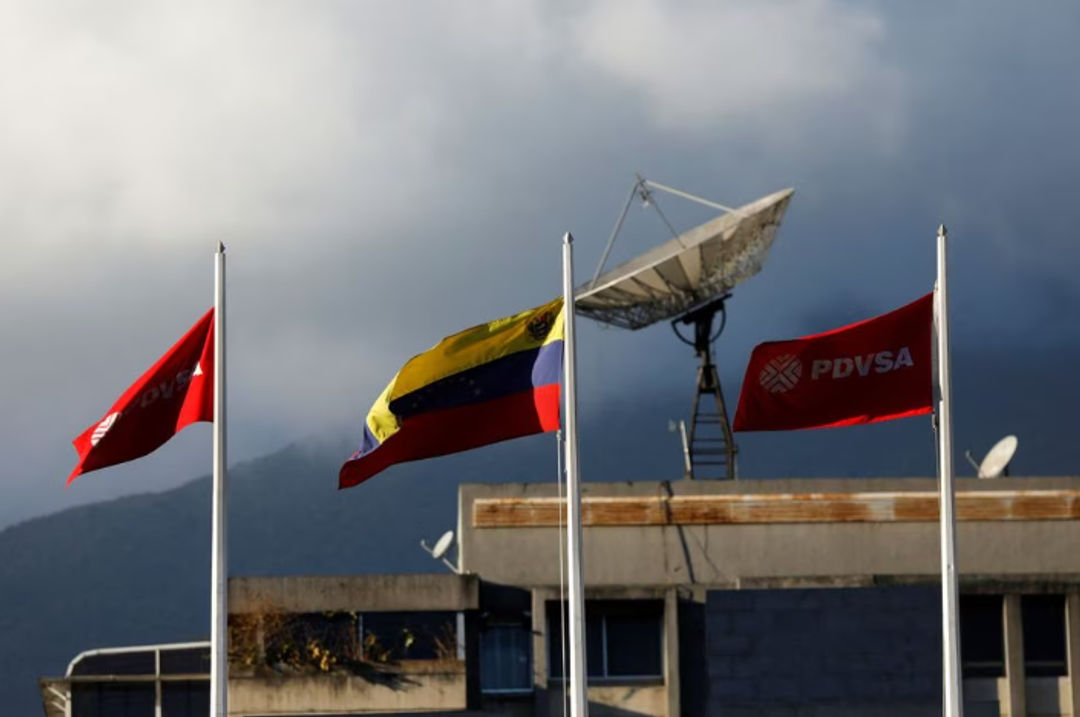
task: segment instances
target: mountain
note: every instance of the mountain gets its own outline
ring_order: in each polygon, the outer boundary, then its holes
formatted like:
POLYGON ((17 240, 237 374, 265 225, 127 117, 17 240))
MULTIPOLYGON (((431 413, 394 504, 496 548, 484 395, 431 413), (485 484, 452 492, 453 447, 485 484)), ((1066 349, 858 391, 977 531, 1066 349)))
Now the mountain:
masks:
MULTIPOLYGON (((137 495, 67 510, 10 527, 0 533, 0 686, 9 716, 41 715, 36 677, 63 674, 68 661, 80 651, 96 647, 205 639, 209 624, 210 484, 207 476, 164 493, 137 495)), ((348 440, 303 442, 230 469, 228 502, 231 575, 419 572, 441 570, 417 545, 456 525, 456 496, 458 483, 553 480, 556 470, 554 436, 544 434, 438 459, 396 466, 355 489, 336 491, 336 471, 351 448, 348 440)), ((1006 431, 1021 435, 1013 475, 1062 475, 1076 472, 1077 461, 1071 456, 1073 408, 1080 400, 1080 389, 1071 376, 1070 352, 1040 354, 1035 366, 1004 360, 955 361, 968 368, 955 376, 956 414, 955 445, 981 454, 1006 431)), ((739 435, 740 469, 743 477, 800 476, 905 476, 934 474, 934 446, 928 417, 841 430, 739 435)), ((650 480, 681 477, 681 454, 677 435, 666 431, 669 417, 685 417, 690 397, 687 385, 651 387, 583 411, 581 432, 582 474, 586 480, 650 480)), ((971 475, 962 459, 956 465, 961 474, 971 475)))

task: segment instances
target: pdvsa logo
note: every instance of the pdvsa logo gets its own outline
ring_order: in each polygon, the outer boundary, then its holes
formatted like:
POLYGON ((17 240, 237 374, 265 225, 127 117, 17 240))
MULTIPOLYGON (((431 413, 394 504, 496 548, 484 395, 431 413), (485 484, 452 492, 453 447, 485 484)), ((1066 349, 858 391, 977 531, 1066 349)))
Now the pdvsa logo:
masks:
POLYGON ((767 391, 771 393, 785 393, 793 388, 798 382, 802 374, 802 364, 794 355, 786 354, 771 358, 763 368, 759 375, 759 383, 767 391))
POLYGON ((109 430, 116 422, 120 415, 120 412, 113 412, 106 416, 95 428, 91 435, 90 440, 91 446, 96 446, 109 430))
MULTIPOLYGON (((904 346, 895 351, 888 350, 855 356, 840 357, 829 359, 810 359, 810 380, 815 381, 823 379, 842 379, 850 377, 865 377, 871 374, 882 374, 914 366, 913 358, 909 347, 904 346)), ((796 387, 802 377, 803 367, 799 358, 792 354, 783 354, 772 358, 764 366, 759 374, 759 382, 762 388, 773 394, 785 393, 796 387)))
POLYGON ((895 351, 883 351, 850 357, 840 357, 832 359, 813 359, 811 366, 811 380, 817 380, 824 377, 835 379, 840 379, 855 375, 863 378, 871 373, 882 374, 915 365, 909 348, 905 346, 895 351))

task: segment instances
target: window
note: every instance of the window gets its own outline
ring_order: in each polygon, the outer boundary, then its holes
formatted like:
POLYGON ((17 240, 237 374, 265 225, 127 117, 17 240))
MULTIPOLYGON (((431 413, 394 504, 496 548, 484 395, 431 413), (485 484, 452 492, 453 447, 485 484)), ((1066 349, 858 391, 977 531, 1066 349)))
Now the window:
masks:
POLYGON ((1021 599, 1021 615, 1023 631, 1025 674, 1030 677, 1065 676, 1067 672, 1065 627, 1065 603, 1063 595, 1023 595, 1021 599))
POLYGON ((203 680, 199 681, 189 681, 163 682, 161 697, 162 703, 161 717, 185 717, 208 714, 210 703, 210 681, 203 680))
POLYGON ((481 632, 480 650, 481 664, 480 675, 481 689, 484 693, 499 694, 509 694, 527 692, 532 690, 531 640, 532 636, 529 625, 521 621, 497 622, 486 625, 481 632))
MULTIPOLYGON (((663 602, 658 600, 612 600, 608 601, 589 601, 586 605, 586 657, 588 677, 594 680, 661 680, 663 671, 662 632, 663 602)), ((548 655, 549 675, 555 680, 563 678, 562 631, 559 602, 549 602, 547 606, 548 626, 548 655)))
POLYGON ((82 717, 151 717, 155 711, 155 686, 153 682, 128 683, 122 682, 108 683, 98 682, 77 683, 72 686, 72 714, 82 717))
POLYGON ((963 678, 984 677, 1001 677, 1005 675, 1003 629, 1003 600, 1001 595, 961 595, 959 600, 960 640, 962 663, 962 674, 963 678))
POLYGON ((160 656, 161 673, 166 674, 210 674, 210 651, 208 647, 197 647, 195 648, 187 648, 167 650, 162 650, 160 656))

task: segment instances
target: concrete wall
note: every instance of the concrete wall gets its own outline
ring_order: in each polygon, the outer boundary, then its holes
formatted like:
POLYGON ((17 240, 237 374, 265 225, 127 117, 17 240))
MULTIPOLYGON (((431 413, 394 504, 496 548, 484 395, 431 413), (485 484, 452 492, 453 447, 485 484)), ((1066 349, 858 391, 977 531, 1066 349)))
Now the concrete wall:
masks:
POLYGON ((757 591, 709 591, 706 602, 706 654, 708 662, 708 715, 814 715, 818 717, 849 715, 940 715, 941 685, 940 590, 933 586, 757 591))
MULTIPOLYGON (((583 539, 585 580, 587 585, 698 585, 739 588, 789 578, 891 576, 932 577, 939 573, 938 524, 925 516, 913 521, 895 516, 854 521, 842 515, 836 521, 790 522, 774 512, 755 522, 712 524, 705 517, 700 524, 662 525, 585 525, 583 539)), ((514 527, 476 527, 473 508, 478 499, 552 498, 556 489, 552 484, 463 485, 460 489, 460 554, 462 567, 489 580, 518 585, 557 585, 557 529, 525 522, 514 527)), ((1080 519, 1005 519, 962 521, 958 526, 958 566, 963 575, 1080 575, 1080 553, 1071 547, 1080 544, 1080 519)), ((618 496, 688 496, 714 494, 798 495, 872 493, 884 495, 935 491, 935 481, 924 479, 869 480, 864 479, 728 481, 699 481, 584 484, 585 499, 618 496)), ((995 492, 1080 489, 1080 478, 1017 478, 992 480, 958 480, 957 491, 995 492)), ((997 502, 1011 504, 1008 495, 997 502)), ((1064 508, 1075 513, 1073 502, 1064 508)))
POLYGON ((303 715, 393 712, 458 711, 467 707, 466 673, 464 661, 445 661, 437 664, 402 665, 382 675, 382 679, 342 674, 262 676, 229 676, 229 714, 238 717, 250 715, 303 715))
MULTIPOLYGON (((653 685, 595 685, 588 688, 589 717, 666 717, 670 714, 667 703, 667 694, 663 686, 653 685)), ((564 714, 561 702, 562 692, 558 687, 549 691, 546 711, 537 711, 536 715, 545 715, 549 717, 560 717, 564 714)))

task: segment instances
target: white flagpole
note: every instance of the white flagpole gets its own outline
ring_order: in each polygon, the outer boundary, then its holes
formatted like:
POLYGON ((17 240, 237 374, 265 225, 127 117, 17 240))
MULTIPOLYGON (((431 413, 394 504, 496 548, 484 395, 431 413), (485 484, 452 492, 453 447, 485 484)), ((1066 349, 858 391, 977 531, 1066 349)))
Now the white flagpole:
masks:
POLYGON ((573 239, 569 232, 563 237, 563 278, 565 326, 564 331, 564 375, 565 467, 567 478, 567 526, 568 534, 567 551, 569 635, 569 691, 571 717, 587 717, 588 711, 584 641, 584 603, 581 537, 581 500, 578 473, 578 457, 575 374, 576 354, 574 342, 574 295, 572 245, 573 239))
POLYGON ((955 506, 953 482, 951 395, 950 371, 951 367, 948 320, 946 253, 946 228, 940 225, 937 238, 937 281, 935 289, 934 318, 936 330, 939 396, 936 415, 939 442, 938 455, 942 588, 943 682, 944 717, 963 717, 963 694, 959 666, 958 599, 955 535, 955 506))
POLYGON ((215 259, 213 414, 213 480, 211 590, 211 614, 210 717, 227 717, 227 687, 228 669, 227 646, 227 561, 226 538, 226 445, 225 426, 226 422, 225 359, 225 246, 219 241, 215 259))

